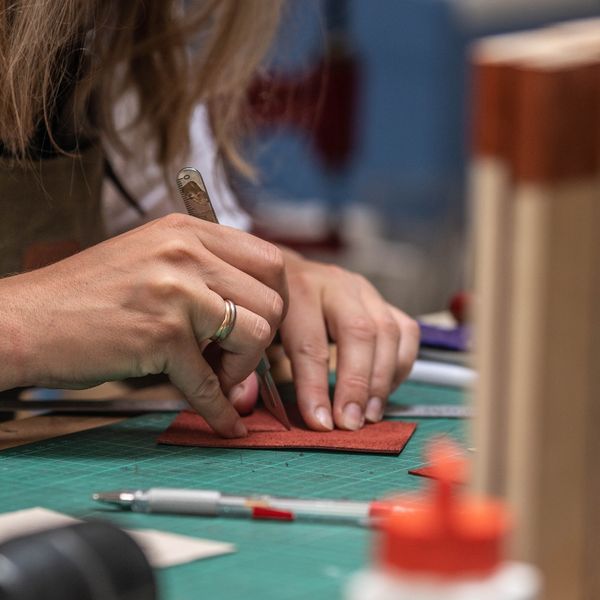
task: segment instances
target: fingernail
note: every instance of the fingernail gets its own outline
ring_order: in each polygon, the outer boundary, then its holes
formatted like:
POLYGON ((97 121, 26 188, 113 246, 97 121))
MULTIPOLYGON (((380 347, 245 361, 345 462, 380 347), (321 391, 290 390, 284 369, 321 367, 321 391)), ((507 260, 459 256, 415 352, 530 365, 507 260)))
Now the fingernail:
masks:
POLYGON ((367 404, 365 416, 367 421, 374 423, 378 422, 382 419, 383 415, 383 400, 377 397, 373 397, 368 400, 367 404))
POLYGON ((351 430, 357 430, 361 428, 364 423, 364 417, 362 409, 357 403, 353 402, 346 404, 343 410, 343 424, 346 429, 351 430))
POLYGON ((241 420, 238 420, 234 428, 234 433, 235 437, 246 437, 248 433, 246 428, 244 424, 241 420))
POLYGON ((318 422, 324 427, 328 430, 333 430, 333 424, 331 414, 329 410, 322 406, 315 409, 315 416, 318 422))

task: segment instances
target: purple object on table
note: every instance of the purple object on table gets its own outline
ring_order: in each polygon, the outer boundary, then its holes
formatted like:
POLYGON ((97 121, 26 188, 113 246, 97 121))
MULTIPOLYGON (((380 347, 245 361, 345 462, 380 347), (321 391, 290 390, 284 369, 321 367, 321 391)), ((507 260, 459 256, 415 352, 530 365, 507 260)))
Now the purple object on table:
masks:
POLYGON ((470 327, 464 325, 460 325, 453 328, 446 328, 430 325, 425 323, 419 322, 421 333, 421 346, 455 351, 466 352, 470 350, 470 327))

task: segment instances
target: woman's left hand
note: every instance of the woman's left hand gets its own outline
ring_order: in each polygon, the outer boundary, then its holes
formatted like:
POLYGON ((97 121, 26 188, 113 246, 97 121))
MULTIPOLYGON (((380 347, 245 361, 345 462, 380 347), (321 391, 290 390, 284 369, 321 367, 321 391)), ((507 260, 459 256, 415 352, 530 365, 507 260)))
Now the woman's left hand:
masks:
POLYGON ((376 422, 381 420, 388 396, 409 374, 418 351, 419 341, 419 329, 416 322, 398 309, 388 304, 365 278, 336 266, 310 261, 290 251, 284 250, 289 288, 289 309, 280 329, 283 346, 291 361, 298 403, 305 422, 312 429, 325 431, 336 427, 349 430, 359 430, 365 422, 376 422), (333 408, 329 396, 329 338, 337 344, 337 375, 333 408))

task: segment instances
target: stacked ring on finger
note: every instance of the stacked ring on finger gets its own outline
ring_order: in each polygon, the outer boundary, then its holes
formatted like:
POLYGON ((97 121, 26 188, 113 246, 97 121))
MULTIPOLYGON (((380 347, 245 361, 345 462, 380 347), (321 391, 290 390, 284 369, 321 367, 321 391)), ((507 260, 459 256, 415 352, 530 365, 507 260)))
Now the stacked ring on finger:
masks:
POLYGON ((219 343, 225 340, 231 333, 235 324, 237 312, 236 306, 234 302, 228 299, 224 299, 225 307, 225 314, 222 322, 214 334, 210 337, 210 341, 219 343))

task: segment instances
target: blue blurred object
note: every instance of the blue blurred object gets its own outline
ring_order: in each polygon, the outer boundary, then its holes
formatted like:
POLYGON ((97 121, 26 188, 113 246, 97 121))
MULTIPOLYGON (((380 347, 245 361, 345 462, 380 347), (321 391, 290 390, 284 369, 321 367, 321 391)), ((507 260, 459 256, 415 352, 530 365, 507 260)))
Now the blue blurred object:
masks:
POLYGON ((471 329, 468 325, 459 325, 452 328, 447 328, 436 326, 421 322, 419 322, 421 336, 420 343, 422 347, 434 348, 461 352, 465 352, 470 349, 471 329))
POLYGON ((395 235, 402 222, 430 222, 437 219, 450 219, 459 225, 463 218, 465 161, 468 149, 466 48, 471 40, 484 34, 534 26, 550 20, 598 13, 598 5, 590 0, 540 0, 534 8, 522 2, 497 3, 483 0, 380 0, 373 2, 362 0, 316 0, 309 2, 291 1, 282 35, 273 54, 272 66, 286 73, 308 71, 324 52, 326 36, 321 29, 329 27, 337 36, 342 32, 361 65, 362 81, 357 127, 359 144, 354 160, 349 162, 343 175, 336 175, 334 186, 304 134, 284 127, 266 132, 258 142, 256 150, 262 188, 286 198, 318 198, 336 203, 364 202, 375 206, 389 217, 390 234, 395 235), (501 11, 497 4, 505 5, 501 11))
MULTIPOLYGON (((259 184, 242 190, 249 203, 262 201, 261 215, 269 215, 275 202, 282 205, 322 202, 331 227, 345 241, 352 206, 370 210, 373 226, 368 232, 353 228, 355 252, 324 257, 364 273, 374 284, 387 289, 386 298, 418 313, 440 309, 457 289, 463 289, 470 269, 466 249, 467 210, 466 195, 466 172, 469 150, 469 89, 468 48, 471 41, 484 35, 534 27, 552 21, 600 14, 598 0, 536 0, 535 4, 514 0, 340 0, 293 0, 273 56, 273 67, 286 75, 302 76, 322 60, 325 49, 331 49, 331 39, 344 38, 345 51, 355 59, 360 77, 352 126, 353 152, 343 166, 333 171, 318 154, 308 132, 283 125, 261 129, 251 144, 261 178, 259 184), (389 251, 385 258, 373 240, 383 240, 389 251), (402 243, 409 247, 395 253, 392 247, 402 243), (423 290, 420 296, 409 290, 423 290), (329 28, 329 36, 320 30, 329 28)), ((295 211, 290 211, 289 222, 293 225, 295 211)))

